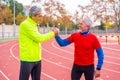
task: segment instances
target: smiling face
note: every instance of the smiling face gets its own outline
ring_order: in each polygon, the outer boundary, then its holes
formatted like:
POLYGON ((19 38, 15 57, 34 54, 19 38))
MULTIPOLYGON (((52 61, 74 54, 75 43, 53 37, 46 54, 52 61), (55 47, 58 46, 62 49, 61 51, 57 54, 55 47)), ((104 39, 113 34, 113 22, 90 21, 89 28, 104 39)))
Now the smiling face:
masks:
POLYGON ((35 22, 39 24, 41 22, 43 14, 42 16, 42 9, 38 6, 32 6, 30 9, 29 13, 29 17, 33 19, 35 22))
POLYGON ((86 25, 85 21, 84 20, 80 22, 79 22, 77 26, 78 26, 78 27, 82 32, 88 30, 90 27, 86 25))

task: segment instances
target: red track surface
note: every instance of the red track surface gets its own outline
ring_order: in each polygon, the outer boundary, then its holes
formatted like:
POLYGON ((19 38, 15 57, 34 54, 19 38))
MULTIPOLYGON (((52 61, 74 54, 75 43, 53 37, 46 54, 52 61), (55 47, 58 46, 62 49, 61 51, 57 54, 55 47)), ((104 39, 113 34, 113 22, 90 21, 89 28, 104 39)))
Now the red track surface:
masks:
MULTIPOLYGON (((71 70, 73 62, 73 58, 74 44, 72 44, 66 47, 59 47, 57 43, 56 43, 54 39, 51 40, 47 42, 43 43, 42 44, 42 71, 41 80, 70 80, 71 70)), ((19 68, 20 64, 19 60, 19 56, 18 41, 10 41, 6 42, 1 42, 0 45, 0 80, 19 80, 19 68)), ((102 41, 106 41, 100 39, 103 49, 105 53, 105 59, 102 71, 101 72, 101 76, 99 80, 120 80, 120 45, 116 44, 111 44, 113 45, 107 44, 107 45, 102 41)), ((97 58, 95 58, 95 65, 97 61, 97 58)), ((84 80, 84 78, 83 76, 81 80, 84 80)))

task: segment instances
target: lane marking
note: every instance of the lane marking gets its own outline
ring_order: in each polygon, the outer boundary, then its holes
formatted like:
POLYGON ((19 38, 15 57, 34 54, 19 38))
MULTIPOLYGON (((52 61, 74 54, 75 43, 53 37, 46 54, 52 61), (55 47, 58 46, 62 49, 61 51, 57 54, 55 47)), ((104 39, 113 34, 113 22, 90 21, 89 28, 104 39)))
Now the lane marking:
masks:
POLYGON ((106 47, 102 47, 109 50, 116 51, 120 52, 120 50, 119 49, 115 49, 106 47))
POLYGON ((1 44, 0 42, 0 47, 4 46, 14 41, 7 41, 9 42, 5 42, 1 44))
MULTIPOLYGON (((55 46, 54 43, 56 41, 54 41, 50 44, 52 44, 52 46, 58 49, 66 52, 66 51, 55 46)), ((113 64, 120 65, 119 63, 112 62, 108 61, 104 61, 107 63, 113 64)), ((120 73, 119 71, 117 71, 109 69, 103 68, 106 70, 113 72, 120 73)), ((68 51, 67 51, 67 53, 72 53, 68 51)))
POLYGON ((12 51, 15 46, 19 44, 17 43, 13 45, 12 45, 10 49, 10 53, 14 59, 15 58, 18 62, 19 61, 18 57, 16 57, 13 53, 13 51, 12 51))
POLYGON ((61 52, 61 50, 67 53, 72 54, 73 54, 73 53, 60 48, 55 46, 54 43, 56 42, 54 41, 51 43, 53 47, 59 49, 61 52))
MULTIPOLYGON (((51 63, 64 68, 67 69, 71 70, 69 67, 63 66, 51 61, 46 59, 42 59, 44 60, 51 63)), ((120 73, 119 71, 111 70, 112 69, 102 68, 105 70, 116 73, 120 73)), ((105 62, 113 64, 120 65, 120 64, 109 62, 105 61, 105 62)), ((48 54, 50 52, 49 50, 48 54)), ((53 54, 54 54, 54 53, 53 52, 53 54)), ((60 56, 59 55, 59 57, 60 57, 60 56)), ((62 57, 61 56, 61 58, 62 58, 62 57)))
MULTIPOLYGON (((18 43, 14 44, 10 49, 10 53, 14 59, 15 58, 18 62, 19 60, 19 58, 14 55, 13 51, 12 51, 14 47, 18 45, 18 43)), ((57 80, 55 78, 43 72, 41 72, 42 74, 53 80, 57 80)))
MULTIPOLYGON (((104 69, 108 71, 115 72, 116 73, 120 73, 120 72, 114 70, 103 68, 104 69)), ((12 52, 12 57, 14 55, 12 49, 10 52, 12 52)), ((55 63, 51 61, 53 63, 58 65, 60 64, 55 63)), ((67 67, 68 69, 72 69, 68 67, 67 67)), ((64 68, 66 68, 66 67, 65 65, 64 68)), ((14 58, 16 59, 18 57, 14 58)), ((18 58, 18 60, 19 60, 19 59, 18 58)), ((44 58, 44 60, 45 60, 45 59, 44 58)), ((48 60, 47 59, 47 61, 48 61, 48 60)), ((49 62, 50 62, 50 61, 49 60, 49 62)), ((15 57, 15 56, 14 56, 14 57, 15 57)))
POLYGON ((7 79, 5 80, 11 80, 3 73, 0 69, 0 73, 7 79))
MULTIPOLYGON (((71 68, 63 65, 61 65, 52 61, 45 59, 43 59, 44 61, 54 64, 58 66, 66 69, 71 70, 71 68)), ((102 68, 102 69, 112 72, 120 74, 120 72, 119 71, 111 70, 113 69, 102 68)))
POLYGON ((54 62, 43 58, 43 60, 49 63, 51 63, 63 68, 70 70, 71 70, 71 68, 63 65, 61 65, 58 63, 56 63, 54 62))
POLYGON ((42 74, 52 79, 53 80, 58 80, 53 77, 43 72, 42 73, 42 74))
MULTIPOLYGON (((120 52, 120 50, 118 49, 110 48, 102 46, 104 47, 101 47, 109 50, 116 51, 120 52)), ((74 48, 72 47, 68 47, 72 49, 74 48)))
MULTIPOLYGON (((55 54, 44 48, 42 49, 47 52, 48 52, 48 53, 56 56, 67 60, 73 61, 73 59, 70 59, 66 57, 55 54)), ((108 61, 105 60, 104 62, 117 65, 120 65, 119 63, 112 62, 108 61)), ((95 60, 97 60, 96 57, 95 60)))
MULTIPOLYGON (((7 79, 5 80, 11 80, 3 73, 0 69, 0 73, 7 79)), ((6 42, 2 44, 0 44, 0 47, 8 45, 10 42, 6 42)))
MULTIPOLYGON (((54 43, 56 42, 54 41, 51 43, 53 47, 58 49, 59 50, 73 55, 71 52, 65 50, 55 46, 54 43)), ((120 65, 119 63, 109 61, 105 60, 104 61, 104 62, 113 64, 120 65)), ((106 56, 106 55, 104 56, 116 59, 120 59, 120 58, 116 57, 106 56)), ((96 57, 95 60, 97 60, 96 57)))
POLYGON ((120 74, 120 71, 116 71, 111 69, 105 68, 102 69, 109 71, 120 74))
POLYGON ((42 49, 50 54, 54 55, 61 58, 72 61, 74 60, 63 56, 57 55, 59 54, 54 54, 54 53, 44 48, 42 48, 42 49))

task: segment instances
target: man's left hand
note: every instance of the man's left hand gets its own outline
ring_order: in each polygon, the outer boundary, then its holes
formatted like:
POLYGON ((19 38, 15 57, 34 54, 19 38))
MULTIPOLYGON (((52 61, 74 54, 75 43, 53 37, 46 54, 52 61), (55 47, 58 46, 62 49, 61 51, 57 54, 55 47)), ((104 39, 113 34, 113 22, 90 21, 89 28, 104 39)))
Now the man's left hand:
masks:
POLYGON ((97 70, 96 68, 95 74, 95 78, 101 77, 100 76, 100 70, 97 70))

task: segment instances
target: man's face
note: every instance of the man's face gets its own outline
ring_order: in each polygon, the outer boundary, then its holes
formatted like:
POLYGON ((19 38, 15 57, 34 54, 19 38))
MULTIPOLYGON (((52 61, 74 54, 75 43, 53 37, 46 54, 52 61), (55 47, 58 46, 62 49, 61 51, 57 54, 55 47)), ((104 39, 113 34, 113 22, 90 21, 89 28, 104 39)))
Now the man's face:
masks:
POLYGON ((89 28, 85 23, 84 21, 80 22, 78 24, 79 29, 82 29, 80 30, 85 31, 89 29, 89 28))
POLYGON ((31 18, 33 18, 35 22, 40 23, 42 19, 42 13, 40 12, 39 11, 37 15, 33 15, 33 17, 31 18))

